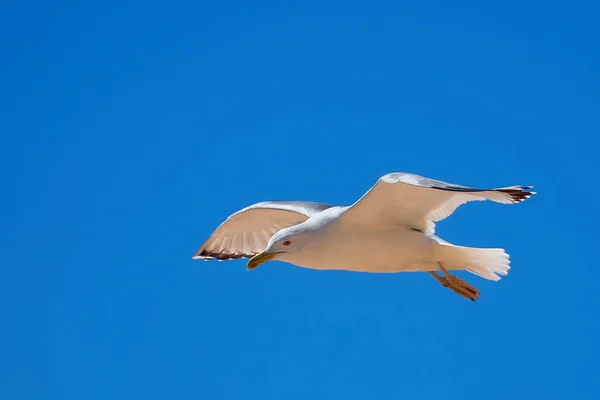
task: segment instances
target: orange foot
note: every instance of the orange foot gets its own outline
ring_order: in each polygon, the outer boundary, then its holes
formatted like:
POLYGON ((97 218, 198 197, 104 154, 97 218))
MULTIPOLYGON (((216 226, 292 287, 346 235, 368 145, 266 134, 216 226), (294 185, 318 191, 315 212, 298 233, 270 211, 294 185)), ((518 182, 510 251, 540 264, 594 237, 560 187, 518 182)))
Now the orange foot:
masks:
POLYGON ((441 271, 444 276, 440 276, 435 272, 429 272, 442 286, 447 288, 453 291, 459 295, 467 299, 474 301, 478 299, 480 295, 480 293, 477 289, 472 286, 468 284, 463 280, 451 274, 443 267, 441 263, 438 263, 441 271))

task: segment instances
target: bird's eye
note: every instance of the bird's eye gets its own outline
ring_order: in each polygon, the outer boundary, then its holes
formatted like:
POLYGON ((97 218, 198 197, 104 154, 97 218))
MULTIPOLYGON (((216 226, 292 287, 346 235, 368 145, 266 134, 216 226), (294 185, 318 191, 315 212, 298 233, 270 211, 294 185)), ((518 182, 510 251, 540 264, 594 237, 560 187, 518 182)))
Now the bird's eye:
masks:
POLYGON ((289 240, 285 240, 282 244, 285 246, 289 246, 291 243, 291 241, 289 240))

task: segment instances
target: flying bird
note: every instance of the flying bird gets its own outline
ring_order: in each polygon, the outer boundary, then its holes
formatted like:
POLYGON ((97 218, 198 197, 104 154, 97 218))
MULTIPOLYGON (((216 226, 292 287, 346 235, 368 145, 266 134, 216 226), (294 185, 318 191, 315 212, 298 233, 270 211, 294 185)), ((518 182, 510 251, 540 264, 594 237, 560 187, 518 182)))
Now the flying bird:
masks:
POLYGON ((532 186, 512 186, 493 189, 479 189, 447 183, 408 173, 396 172, 383 175, 373 187, 351 206, 334 206, 322 203, 299 201, 270 201, 257 203, 232 214, 216 229, 194 255, 193 259, 222 260, 249 258, 246 269, 251 270, 270 260, 278 260, 302 267, 317 270, 342 270, 378 273, 409 272, 428 272, 440 284, 467 299, 475 301, 481 294, 478 290, 448 271, 465 270, 486 279, 496 281, 510 269, 509 255, 502 249, 462 247, 448 243, 435 235, 435 223, 448 217, 461 205, 471 201, 489 200, 505 204, 519 203, 533 195, 532 186))

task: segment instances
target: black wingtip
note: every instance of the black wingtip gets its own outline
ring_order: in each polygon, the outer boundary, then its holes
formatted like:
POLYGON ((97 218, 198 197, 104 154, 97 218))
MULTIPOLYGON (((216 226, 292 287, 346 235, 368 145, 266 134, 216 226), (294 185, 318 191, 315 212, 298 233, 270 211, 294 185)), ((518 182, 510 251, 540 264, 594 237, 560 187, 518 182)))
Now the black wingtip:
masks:
POLYGON ((536 192, 528 191, 534 187, 532 186, 516 186, 518 187, 513 187, 501 189, 498 190, 510 196, 511 200, 517 203, 521 202, 527 199, 536 194, 536 192))

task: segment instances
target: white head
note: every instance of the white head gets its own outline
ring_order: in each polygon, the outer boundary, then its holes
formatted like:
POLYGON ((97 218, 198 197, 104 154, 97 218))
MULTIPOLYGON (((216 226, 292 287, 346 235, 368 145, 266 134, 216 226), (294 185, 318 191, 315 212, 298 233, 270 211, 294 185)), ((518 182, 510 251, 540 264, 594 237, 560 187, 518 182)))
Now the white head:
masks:
POLYGON ((298 255, 309 246, 314 229, 308 224, 302 223, 291 227, 283 229, 275 233, 271 238, 265 250, 251 258, 247 264, 247 270, 252 269, 265 262, 275 259, 294 263, 298 255))

